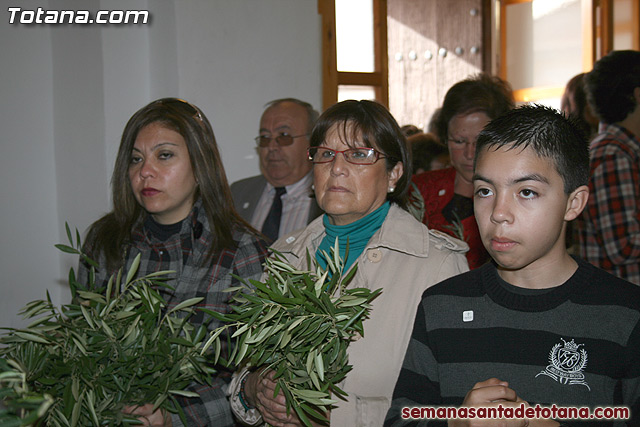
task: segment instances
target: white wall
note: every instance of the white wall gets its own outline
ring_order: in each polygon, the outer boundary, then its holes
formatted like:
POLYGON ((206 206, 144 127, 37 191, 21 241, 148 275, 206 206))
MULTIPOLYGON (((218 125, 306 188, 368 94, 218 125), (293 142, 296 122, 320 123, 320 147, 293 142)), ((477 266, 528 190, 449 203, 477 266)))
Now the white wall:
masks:
POLYGON ((230 181, 259 173, 253 138, 258 135, 259 119, 265 103, 276 98, 295 97, 309 102, 317 108, 321 107, 321 60, 320 17, 317 13, 317 0, 220 0, 214 1, 200 0, 181 3, 176 12, 179 86, 182 94, 204 110, 211 122, 225 162, 226 171, 230 181))
POLYGON ((0 117, 1 141, 0 170, 0 286, 2 296, 0 300, 0 325, 7 326, 14 324, 15 314, 22 305, 29 300, 44 297, 44 288, 48 286, 54 299, 59 296, 60 259, 52 245, 59 240, 59 221, 57 205, 56 165, 54 161, 55 146, 53 139, 53 71, 50 28, 9 26, 7 17, 3 16, 0 22, 0 54, 2 58, 0 86, 0 101, 2 105, 0 117))
POLYGON ((26 302, 44 297, 47 289, 56 303, 68 302, 67 270, 77 262, 72 256, 61 254, 52 245, 65 241, 64 221, 84 232, 87 226, 110 208, 109 180, 122 129, 133 112, 154 99, 170 95, 185 98, 202 108, 212 123, 230 182, 259 173, 253 143, 263 105, 273 98, 293 96, 321 106, 321 53, 320 22, 316 0, 179 0, 22 0, 6 3, 0 12, 0 71, 0 142, 2 149, 0 157, 0 292, 0 327, 24 325, 16 313, 26 302), (110 10, 143 9, 151 11, 150 25, 35 25, 9 24, 8 6, 18 6, 24 9, 110 10))

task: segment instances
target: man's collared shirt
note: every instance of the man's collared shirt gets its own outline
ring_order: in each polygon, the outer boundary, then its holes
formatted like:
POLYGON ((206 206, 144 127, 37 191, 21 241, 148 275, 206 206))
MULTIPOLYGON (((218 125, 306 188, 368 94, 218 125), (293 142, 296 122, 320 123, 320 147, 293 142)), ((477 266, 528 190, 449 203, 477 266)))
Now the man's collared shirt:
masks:
MULTIPOLYGON (((283 205, 282 215, 279 232, 279 237, 307 226, 312 202, 311 195, 312 173, 308 173, 303 179, 291 185, 285 187, 287 192, 281 197, 283 205)), ((267 216, 275 196, 275 187, 267 182, 267 183, 255 209, 251 222, 254 227, 260 230, 267 216)))

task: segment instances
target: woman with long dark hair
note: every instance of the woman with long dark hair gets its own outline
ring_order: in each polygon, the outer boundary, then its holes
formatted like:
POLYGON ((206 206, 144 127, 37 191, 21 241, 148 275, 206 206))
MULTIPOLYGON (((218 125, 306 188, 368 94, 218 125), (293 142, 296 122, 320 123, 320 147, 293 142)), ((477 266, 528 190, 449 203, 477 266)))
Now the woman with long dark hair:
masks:
MULTIPOLYGON (((203 113, 193 105, 177 98, 164 98, 152 102, 134 114, 125 127, 117 156, 112 179, 113 210, 90 226, 83 252, 99 263, 93 286, 98 289, 106 285, 108 278, 120 268, 129 269, 135 257, 141 254, 138 276, 162 270, 175 271, 168 282, 174 290, 159 290, 170 308, 189 298, 205 297, 199 306, 219 311, 227 311, 230 294, 221 291, 239 283, 233 275, 248 279, 258 279, 262 271, 262 263, 267 253, 266 246, 257 233, 235 212, 230 191, 211 125, 203 113)), ((222 389, 223 381, 215 377, 211 386, 198 385, 193 388, 201 397, 179 399, 190 425, 234 426, 228 402, 222 389)), ((133 412, 147 425, 181 425, 179 417, 157 411, 152 413, 152 405, 144 405, 133 412)), ((81 261, 78 280, 82 284, 90 284, 90 266, 81 261)), ((203 322, 201 313, 190 319, 195 322, 203 322)), ((217 322, 211 322, 210 328, 218 327, 217 322)))

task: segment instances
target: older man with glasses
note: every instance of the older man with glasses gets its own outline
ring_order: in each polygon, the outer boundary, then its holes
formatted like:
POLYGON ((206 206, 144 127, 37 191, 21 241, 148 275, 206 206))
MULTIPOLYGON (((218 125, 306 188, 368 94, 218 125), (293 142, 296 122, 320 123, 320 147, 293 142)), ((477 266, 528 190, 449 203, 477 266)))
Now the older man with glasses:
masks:
POLYGON ((260 160, 261 175, 248 178, 235 182, 231 186, 235 207, 241 216, 273 242, 279 237, 297 229, 303 228, 322 213, 312 195, 311 187, 312 181, 310 172, 312 165, 308 158, 309 137, 319 113, 309 104, 293 98, 285 98, 269 102, 261 117, 259 135, 255 139, 260 160))

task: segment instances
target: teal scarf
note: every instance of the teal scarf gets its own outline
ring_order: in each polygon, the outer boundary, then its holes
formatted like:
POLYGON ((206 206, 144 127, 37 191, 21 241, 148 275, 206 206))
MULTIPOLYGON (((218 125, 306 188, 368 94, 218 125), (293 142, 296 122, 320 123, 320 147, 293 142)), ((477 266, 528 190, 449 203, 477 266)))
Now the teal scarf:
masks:
POLYGON ((362 218, 350 224, 340 226, 331 224, 327 215, 323 215, 323 223, 325 227, 326 234, 318 248, 315 257, 318 263, 323 269, 327 269, 327 261, 322 253, 323 249, 330 256, 337 237, 339 242, 339 252, 340 256, 344 261, 347 243, 347 239, 349 243, 349 252, 345 262, 343 271, 347 271, 362 253, 374 233, 379 230, 386 217, 391 204, 387 201, 379 208, 362 218))

